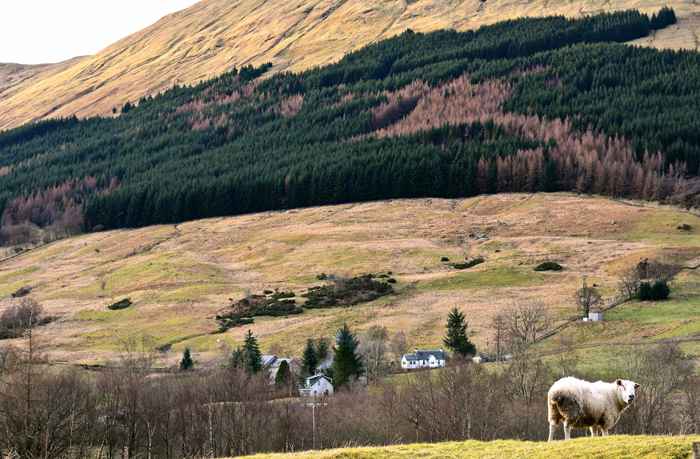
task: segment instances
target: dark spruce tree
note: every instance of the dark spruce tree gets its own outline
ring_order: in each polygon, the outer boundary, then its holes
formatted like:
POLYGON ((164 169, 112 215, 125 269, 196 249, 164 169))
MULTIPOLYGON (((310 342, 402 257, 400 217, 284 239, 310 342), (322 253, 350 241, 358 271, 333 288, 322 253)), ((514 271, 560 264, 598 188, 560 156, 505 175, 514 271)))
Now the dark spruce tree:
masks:
POLYGON ((343 327, 336 335, 336 341, 337 345, 335 349, 335 353, 333 363, 333 385, 335 391, 349 382, 352 376, 358 376, 361 368, 360 361, 355 352, 357 342, 354 335, 345 323, 343 327))
POLYGON ((302 376, 309 375, 314 375, 316 368, 318 364, 318 360, 317 353, 315 348, 313 339, 307 339, 307 343, 302 355, 302 376))
POLYGON ((468 325, 465 320, 465 315, 456 307, 449 312, 446 326, 447 330, 446 335, 443 341, 446 347, 452 351, 456 355, 463 357, 476 354, 476 346, 467 338, 466 331, 468 325))
POLYGON ((189 348, 186 348, 183 353, 183 357, 181 361, 180 362, 180 370, 183 371, 187 371, 193 369, 194 365, 194 362, 191 357, 189 348))
POLYGON ((337 390, 345 385, 349 381, 352 376, 356 375, 358 366, 357 356, 348 342, 344 340, 337 347, 335 353, 333 365, 334 371, 333 386, 335 390, 337 390))
POLYGON ((262 356, 256 339, 253 335, 251 330, 248 330, 244 339, 244 344, 242 349, 244 358, 246 371, 250 373, 258 373, 262 368, 262 356))
POLYGON ((277 390, 278 390, 284 387, 290 382, 292 377, 290 368, 288 363, 286 360, 282 360, 279 366, 275 379, 275 386, 277 390))

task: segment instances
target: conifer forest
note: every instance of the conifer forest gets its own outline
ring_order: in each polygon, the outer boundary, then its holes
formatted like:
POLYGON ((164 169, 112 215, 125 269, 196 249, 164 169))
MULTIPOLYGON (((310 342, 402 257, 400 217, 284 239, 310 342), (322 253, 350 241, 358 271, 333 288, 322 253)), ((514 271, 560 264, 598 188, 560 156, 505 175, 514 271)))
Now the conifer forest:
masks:
POLYGON ((555 17, 510 20, 464 33, 446 30, 423 34, 409 31, 346 55, 340 62, 299 73, 271 73, 269 64, 242 67, 191 87, 174 86, 166 92, 115 108, 115 118, 57 119, 32 123, 0 133, 0 206, 3 210, 0 233, 3 243, 29 242, 39 227, 54 238, 101 228, 135 227, 278 209, 395 198, 430 197, 454 198, 507 191, 572 191, 661 201, 697 207, 700 169, 700 54, 688 51, 662 51, 622 44, 676 21, 673 10, 666 8, 651 18, 634 10, 574 19, 555 17))

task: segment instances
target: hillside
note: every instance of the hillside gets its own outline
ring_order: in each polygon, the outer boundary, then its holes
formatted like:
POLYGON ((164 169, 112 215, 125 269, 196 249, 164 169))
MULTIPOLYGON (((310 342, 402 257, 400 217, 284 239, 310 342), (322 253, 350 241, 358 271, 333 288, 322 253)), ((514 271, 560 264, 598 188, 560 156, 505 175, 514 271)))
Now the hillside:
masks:
MULTIPOLYGON (((372 325, 386 326, 392 334, 403 329, 408 335, 410 347, 440 348, 447 311, 457 305, 467 313, 471 336, 481 353, 489 340, 493 343, 492 317, 518 298, 537 298, 545 302, 556 324, 576 314, 570 297, 586 275, 589 283, 596 283, 608 302, 617 297, 618 272, 642 259, 658 257, 675 261, 682 266, 700 264, 700 219, 671 209, 562 194, 507 194, 455 200, 425 199, 342 205, 257 214, 89 234, 61 240, 0 261, 0 310, 18 303, 9 295, 25 285, 56 321, 41 328, 41 335, 52 344, 52 355, 55 360, 94 362, 115 359, 125 340, 144 332, 153 338, 153 345, 171 349, 162 360, 172 364, 188 346, 200 362, 217 356, 223 348, 240 344, 244 333, 249 327, 258 338, 264 351, 276 346, 277 352, 299 356, 308 337, 331 336, 345 321, 360 334, 372 325), (294 291, 298 297, 310 287, 328 283, 317 278, 320 274, 347 276, 388 273, 397 280, 394 294, 359 306, 304 310, 303 314, 284 317, 255 317, 255 324, 235 328, 223 334, 209 334, 219 328, 213 317, 247 294, 260 294, 265 290, 294 291), (532 267, 546 259, 559 262, 566 268, 560 272, 535 272, 532 267), (455 270, 449 263, 482 257, 486 262, 466 270, 455 270), (110 311, 106 307, 128 296, 135 304, 126 310, 110 311), (676 229, 685 223, 692 227, 688 232, 676 229)), ((611 342, 620 344, 666 338, 694 338, 700 331, 699 272, 686 270, 673 282, 671 300, 657 303, 628 302, 606 313, 607 321, 581 330, 582 323, 572 325, 585 367, 599 365, 599 356, 611 342)), ((694 341, 682 345, 689 355, 698 355, 694 341)), ((556 349, 556 341, 544 347, 556 349)))
POLYGON ((322 451, 311 451, 289 454, 261 454, 249 457, 276 459, 316 458, 320 459, 387 458, 440 458, 444 457, 459 458, 475 458, 486 459, 508 457, 526 457, 536 459, 555 459, 560 457, 605 459, 614 458, 666 458, 683 459, 691 457, 692 442, 700 440, 700 437, 687 437, 611 436, 606 438, 583 438, 565 442, 542 443, 534 442, 503 441, 481 442, 475 441, 428 444, 399 445, 383 447, 355 448, 344 448, 322 451))
POLYGON ((278 73, 266 78, 271 64, 241 67, 194 86, 176 86, 155 97, 141 99, 137 107, 125 103, 119 117, 51 120, 0 132, 0 206, 3 210, 0 242, 15 245, 47 241, 94 228, 136 227, 271 210, 386 199, 426 197, 459 198, 494 192, 572 191, 651 200, 693 207, 700 203, 700 77, 700 54, 694 51, 661 51, 621 44, 677 24, 673 9, 659 10, 662 21, 633 10, 571 20, 563 17, 529 18, 502 22, 465 32, 443 30, 425 34, 409 31, 349 53, 338 62, 300 73, 278 73))
POLYGON ((288 70, 299 71, 336 61, 349 52, 373 42, 399 34, 408 28, 421 32, 443 29, 468 30, 507 19, 556 15, 575 17, 632 8, 651 14, 667 4, 675 9, 680 21, 676 26, 635 43, 673 49, 697 49, 700 6, 691 0, 668 2, 664 0, 592 0, 574 3, 562 0, 538 0, 527 2, 508 0, 458 0, 447 2, 435 0, 402 0, 326 1, 314 0, 290 1, 204 0, 183 11, 166 16, 148 28, 127 37, 92 56, 29 69, 13 69, 7 75, 8 65, 0 70, 0 129, 6 129, 34 120, 75 115, 81 118, 94 115, 111 116, 112 108, 161 92, 175 84, 188 85, 217 76, 237 66, 272 62, 274 71, 288 70))

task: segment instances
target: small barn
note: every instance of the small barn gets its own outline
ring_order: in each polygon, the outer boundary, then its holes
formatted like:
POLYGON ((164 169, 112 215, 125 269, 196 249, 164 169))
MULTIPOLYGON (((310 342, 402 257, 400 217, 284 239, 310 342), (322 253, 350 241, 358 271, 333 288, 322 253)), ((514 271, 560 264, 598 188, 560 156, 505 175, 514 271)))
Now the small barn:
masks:
POLYGON ((588 317, 589 321, 593 322, 598 321, 603 321, 603 313, 596 313, 590 312, 588 317))

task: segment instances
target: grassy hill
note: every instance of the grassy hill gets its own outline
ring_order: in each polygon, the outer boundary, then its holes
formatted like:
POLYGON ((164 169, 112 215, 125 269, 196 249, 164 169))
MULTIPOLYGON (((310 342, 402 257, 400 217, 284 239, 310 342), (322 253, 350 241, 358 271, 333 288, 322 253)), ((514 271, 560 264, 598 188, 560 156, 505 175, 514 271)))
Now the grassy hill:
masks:
POLYGON ((664 0, 589 0, 583 3, 560 0, 537 0, 529 2, 510 0, 458 0, 447 2, 436 0, 402 0, 326 1, 314 0, 290 1, 204 0, 182 11, 166 16, 151 26, 123 39, 92 56, 44 66, 19 66, 8 64, 0 67, 0 129, 7 129, 33 120, 74 115, 82 118, 94 115, 111 116, 112 108, 164 90, 176 84, 191 84, 214 77, 236 66, 273 62, 273 71, 287 70, 298 71, 339 60, 342 56, 365 45, 400 33, 408 28, 423 32, 446 28, 462 31, 508 19, 529 16, 564 15, 568 17, 579 17, 599 12, 635 8, 650 14, 666 4, 674 8, 679 19, 678 24, 634 43, 672 49, 698 49, 700 6, 691 0, 668 2, 664 0))
POLYGON ((313 451, 289 454, 263 454, 250 457, 277 459, 313 458, 324 459, 345 458, 349 459, 394 458, 442 458, 446 457, 457 458, 501 458, 505 457, 542 459, 566 457, 571 458, 594 458, 598 459, 617 458, 666 458, 683 459, 691 457, 692 441, 699 441, 700 437, 689 437, 611 436, 606 438, 581 438, 566 442, 541 443, 533 442, 505 441, 480 442, 476 441, 404 445, 384 447, 356 448, 347 448, 323 451, 313 451))
MULTIPOLYGON (((41 335, 52 344, 54 359, 69 361, 103 361, 115 358, 125 339, 148 333, 156 345, 170 348, 163 360, 172 364, 188 346, 200 362, 216 356, 224 347, 238 345, 249 327, 258 338, 264 351, 277 344, 277 352, 299 356, 309 336, 330 336, 345 322, 360 333, 373 325, 385 325, 392 334, 402 329, 408 334, 410 347, 440 348, 448 309, 458 306, 466 312, 474 343, 484 352, 487 338, 492 343, 491 317, 517 299, 537 298, 544 301, 558 325, 576 314, 570 297, 586 275, 589 283, 596 283, 608 302, 618 296, 616 285, 620 270, 644 258, 657 256, 694 266, 700 261, 700 223, 698 217, 672 209, 563 194, 505 194, 456 200, 434 199, 398 200, 290 210, 88 234, 51 243, 17 255, 7 250, 0 264, 0 310, 17 303, 10 295, 23 286, 30 286, 32 294, 57 321, 41 328, 41 335), (248 294, 259 294, 266 290, 293 291, 298 295, 327 282, 317 279, 320 274, 344 276, 389 273, 396 279, 395 294, 357 306, 307 310, 287 317, 256 317, 253 325, 234 328, 222 334, 210 334, 218 328, 213 316, 248 294), (558 261, 565 269, 559 272, 535 272, 532 267, 544 260, 558 261), (449 263, 484 257, 484 264, 458 271, 449 263), (134 304, 125 310, 111 311, 106 307, 128 296, 134 304), (691 225, 689 232, 676 229, 683 224, 691 225)), ((698 355, 696 342, 700 328, 700 273, 685 270, 673 283, 671 299, 656 303, 629 302, 610 310, 601 324, 571 323, 584 367, 600 365, 600 355, 610 343, 622 344, 666 338, 684 339, 682 347, 691 355, 698 355)), ((554 353, 559 345, 554 338, 541 344, 544 350, 554 353)))

